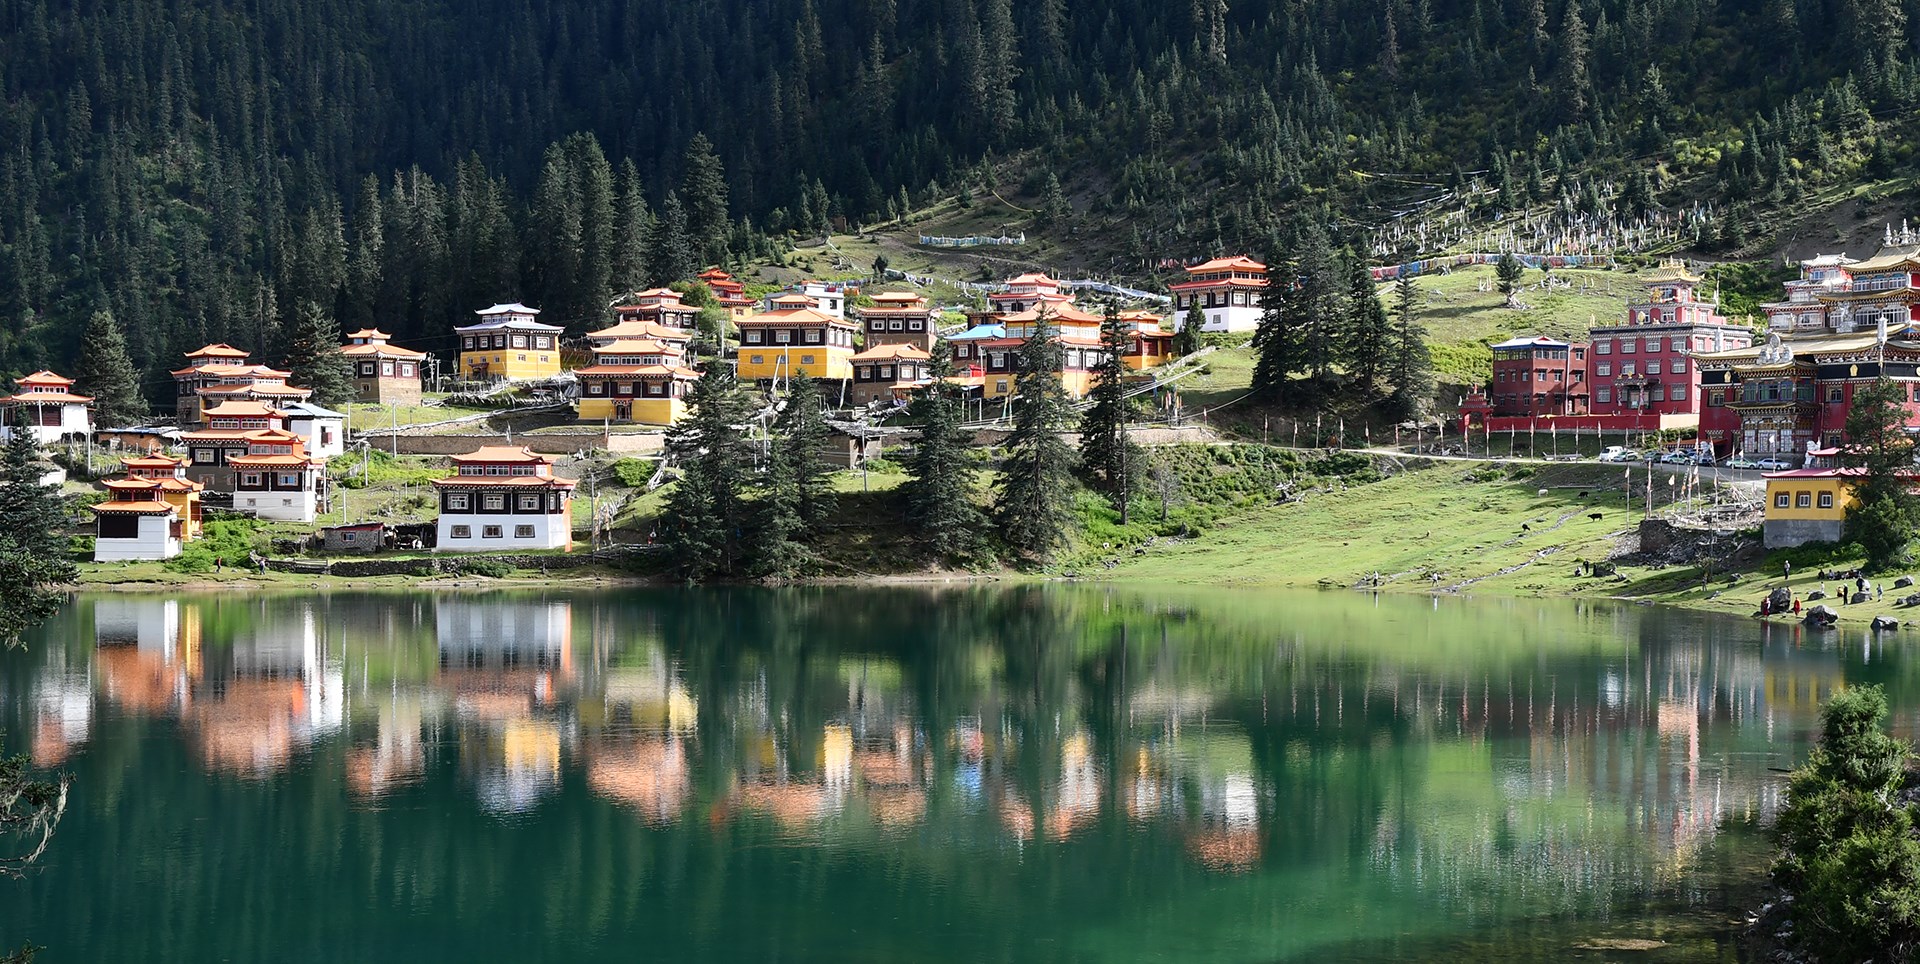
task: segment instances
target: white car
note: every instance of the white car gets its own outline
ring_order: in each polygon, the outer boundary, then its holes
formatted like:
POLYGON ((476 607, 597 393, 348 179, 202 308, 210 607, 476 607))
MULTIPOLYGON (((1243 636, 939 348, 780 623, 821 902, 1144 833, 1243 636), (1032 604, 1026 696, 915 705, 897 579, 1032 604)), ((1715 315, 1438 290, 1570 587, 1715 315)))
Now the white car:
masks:
POLYGON ((1792 464, 1782 459, 1770 457, 1758 460, 1754 467, 1764 471, 1782 471, 1792 468, 1792 464))

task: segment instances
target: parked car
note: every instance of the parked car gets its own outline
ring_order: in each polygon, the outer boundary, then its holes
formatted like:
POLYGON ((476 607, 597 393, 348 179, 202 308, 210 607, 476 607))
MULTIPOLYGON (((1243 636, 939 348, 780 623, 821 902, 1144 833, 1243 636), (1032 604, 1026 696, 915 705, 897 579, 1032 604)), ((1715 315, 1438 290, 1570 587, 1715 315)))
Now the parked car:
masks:
POLYGON ((1667 450, 1660 454, 1658 461, 1662 464, 1691 464, 1692 456, 1690 450, 1667 450))
POLYGON ((1605 462, 1627 462, 1639 460, 1640 456, 1633 450, 1620 446, 1608 446, 1598 457, 1598 461, 1605 462))
POLYGON ((1752 469, 1757 468, 1757 462, 1742 455, 1736 455, 1725 462, 1726 467, 1734 469, 1752 469))
POLYGON ((1754 467, 1764 471, 1780 471, 1792 468, 1791 464, 1785 460, 1773 457, 1758 459, 1754 467))
POLYGON ((1706 450, 1695 452, 1691 463, 1700 466, 1713 466, 1719 463, 1716 456, 1713 452, 1706 450))

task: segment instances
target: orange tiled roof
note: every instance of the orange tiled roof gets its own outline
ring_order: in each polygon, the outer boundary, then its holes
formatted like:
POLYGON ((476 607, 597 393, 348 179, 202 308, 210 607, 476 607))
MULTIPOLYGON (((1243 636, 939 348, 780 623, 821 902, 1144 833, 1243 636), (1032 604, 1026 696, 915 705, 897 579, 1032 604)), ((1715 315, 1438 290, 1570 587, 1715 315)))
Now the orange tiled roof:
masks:
POLYGON ((819 325, 837 325, 852 328, 859 327, 852 322, 812 308, 798 308, 787 310, 778 310, 761 314, 755 317, 736 320, 735 325, 746 326, 819 325))
POLYGON ((855 362, 899 359, 920 360, 930 360, 930 354, 917 346, 909 344, 892 344, 870 348, 851 356, 850 360, 855 362))
POLYGON ((48 385, 69 386, 74 384, 74 379, 67 378, 46 370, 41 370, 16 380, 16 384, 24 386, 29 385, 48 385))
POLYGON ((450 456, 451 460, 456 463, 511 463, 552 464, 552 459, 532 452, 529 448, 522 446, 483 446, 473 452, 450 456))
POLYGON ((250 353, 224 343, 215 343, 185 354, 187 358, 206 357, 224 357, 244 359, 248 357, 250 353))
POLYGON ((218 405, 203 410, 203 416, 213 418, 254 418, 265 417, 269 418, 284 417, 284 413, 261 402, 249 400, 227 400, 218 405))
POLYGON ((368 344, 348 345, 341 347, 341 353, 350 356, 373 355, 383 355, 406 359, 421 359, 426 357, 425 353, 392 345, 388 343, 370 343, 368 344))
POLYGON ((137 502, 107 502, 94 505, 90 507, 95 513, 106 513, 152 515, 163 515, 177 513, 176 507, 164 501, 139 501, 137 502))
POLYGON ((596 365, 575 370, 575 375, 590 377, 650 376, 657 377, 668 376, 691 380, 699 378, 698 372, 680 366, 666 365, 596 365))
POLYGON ((95 400, 90 396, 84 396, 63 392, 33 392, 0 397, 0 403, 17 404, 45 403, 84 404, 95 400))
POLYGON ((456 476, 432 480, 436 486, 465 486, 531 488, 573 488, 578 484, 576 480, 554 477, 518 476, 514 477, 472 476, 456 476))

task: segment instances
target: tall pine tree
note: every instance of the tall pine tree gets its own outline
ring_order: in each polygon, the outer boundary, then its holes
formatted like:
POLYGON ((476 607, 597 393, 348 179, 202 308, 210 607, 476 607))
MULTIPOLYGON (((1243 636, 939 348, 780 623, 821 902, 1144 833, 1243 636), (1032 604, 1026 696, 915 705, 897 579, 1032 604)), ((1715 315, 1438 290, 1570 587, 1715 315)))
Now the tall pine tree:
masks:
POLYGON ((354 395, 349 361, 341 352, 341 340, 337 323, 328 311, 315 302, 307 301, 298 305, 283 367, 291 373, 290 384, 312 390, 313 404, 329 408, 345 405, 354 395))
POLYGON ((705 264, 717 264, 727 260, 727 237, 729 229, 729 194, 724 168, 705 133, 696 133, 685 150, 679 198, 685 207, 686 235, 695 260, 705 264))
POLYGON ((1046 309, 1037 315, 1020 347, 1013 429, 1008 441, 1009 454, 1003 465, 994 516, 1004 540, 1018 555, 1037 560, 1046 560, 1065 543, 1073 517, 1073 450, 1059 436, 1069 425, 1069 400, 1061 380, 1062 348, 1046 309))
POLYGON ((1261 398, 1274 404, 1291 405, 1299 397, 1293 380, 1304 370, 1305 313, 1297 263, 1269 256, 1272 267, 1271 280, 1260 296, 1262 313, 1252 341, 1256 354, 1256 363, 1251 378, 1251 388, 1261 398))
POLYGON ((750 517, 744 496, 751 479, 754 452, 744 430, 751 415, 751 404, 726 364, 710 364, 688 394, 688 415, 667 432, 666 449, 681 471, 668 500, 663 535, 675 571, 692 582, 742 576, 748 559, 742 535, 750 517))
POLYGON ((1387 416, 1396 420, 1418 419, 1422 414, 1433 392, 1433 375, 1425 328, 1419 318, 1419 289, 1410 274, 1402 274, 1394 284, 1394 326, 1390 377, 1394 385, 1387 406, 1387 416))
POLYGON ((779 458, 783 460, 800 496, 799 515, 805 525, 805 534, 813 536, 824 519, 829 506, 832 466, 826 461, 825 452, 830 430, 826 422, 825 403, 816 381, 807 373, 797 373, 789 384, 785 406, 777 419, 776 428, 784 442, 779 458))
POLYGON ((76 391, 94 397, 93 414, 96 425, 106 429, 144 424, 151 410, 141 391, 139 374, 131 361, 121 327, 108 311, 96 311, 87 327, 80 359, 76 369, 76 391))
POLYGON ((1348 316, 1342 341, 1346 350, 1346 369, 1352 381, 1352 394, 1369 405, 1383 394, 1381 384, 1383 374, 1389 363, 1392 339, 1392 328, 1365 261, 1356 254, 1346 258, 1348 287, 1346 298, 1348 316))
POLYGON ((921 434, 907 465, 911 477, 904 486, 908 523, 930 558, 950 563, 968 561, 979 551, 985 519, 973 499, 978 470, 971 456, 970 440, 962 426, 964 418, 961 390, 948 381, 955 372, 951 344, 944 339, 936 343, 928 369, 931 381, 923 396, 915 402, 914 411, 922 419, 921 434))
POLYGON ((47 587, 72 581, 77 575, 75 566, 67 560, 65 531, 68 523, 57 487, 42 484, 45 470, 37 442, 29 431, 14 431, 0 453, 0 643, 14 646, 25 629, 55 613, 63 599, 47 587))
POLYGON ((1102 355, 1092 374, 1094 380, 1090 395, 1091 404, 1082 417, 1080 453, 1082 465, 1094 488, 1103 494, 1119 513, 1122 526, 1129 522, 1132 494, 1140 485, 1144 467, 1143 453, 1127 432, 1129 411, 1124 380, 1129 370, 1122 360, 1130 346, 1129 329, 1110 307, 1102 321, 1102 355))

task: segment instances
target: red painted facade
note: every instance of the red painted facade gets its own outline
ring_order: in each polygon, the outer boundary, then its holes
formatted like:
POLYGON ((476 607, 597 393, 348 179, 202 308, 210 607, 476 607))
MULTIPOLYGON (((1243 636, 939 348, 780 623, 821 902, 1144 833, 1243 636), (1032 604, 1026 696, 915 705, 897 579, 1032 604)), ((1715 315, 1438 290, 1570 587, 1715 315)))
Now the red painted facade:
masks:
POLYGON ((1588 345, 1535 336, 1518 338, 1491 346, 1493 354, 1491 391, 1487 399, 1492 417, 1532 417, 1586 414, 1589 410, 1588 369, 1588 345))

